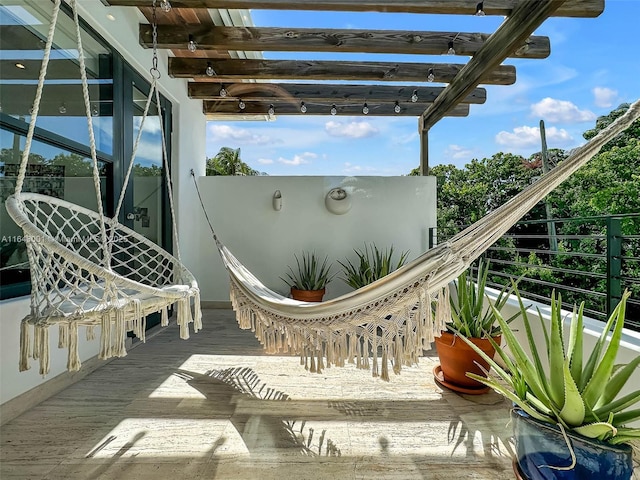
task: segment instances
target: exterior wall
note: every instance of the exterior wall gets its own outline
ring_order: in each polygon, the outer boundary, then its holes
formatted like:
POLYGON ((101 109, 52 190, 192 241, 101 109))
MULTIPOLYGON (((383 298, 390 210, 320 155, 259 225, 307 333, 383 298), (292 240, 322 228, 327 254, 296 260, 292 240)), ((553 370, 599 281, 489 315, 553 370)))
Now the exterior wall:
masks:
MULTIPOLYGON (((355 257, 354 248, 362 249, 365 243, 375 242, 380 249, 393 245, 398 259, 401 251, 409 250, 411 260, 428 249, 428 228, 436 226, 436 177, 239 177, 203 177, 199 178, 199 185, 208 214, 221 241, 238 259, 268 287, 283 294, 288 293, 288 287, 280 277, 285 277, 288 265, 295 264, 294 256, 304 250, 316 251, 321 256, 328 255, 335 272, 341 269, 337 261, 355 257), (335 187, 343 187, 352 197, 352 209, 344 215, 335 215, 327 210, 324 203, 326 192, 335 187), (282 193, 282 209, 276 212, 272 206, 272 199, 276 189, 282 193)), ((228 277, 221 261, 200 207, 193 204, 191 214, 201 225, 198 236, 187 236, 191 242, 185 250, 193 249, 199 252, 200 264, 194 272, 200 284, 204 301, 229 301, 228 277)), ((351 289, 337 277, 327 287, 327 298, 333 298, 351 289)))
MULTIPOLYGON (((202 109, 202 101, 188 99, 185 79, 171 79, 165 73, 160 80, 160 90, 173 104, 172 171, 179 229, 185 236, 199 228, 199 223, 191 211, 196 199, 189 171, 193 168, 200 173, 204 172, 206 121, 202 109)), ((4 404, 19 395, 61 374, 66 374, 66 350, 57 350, 57 332, 51 331, 51 371, 44 380, 38 373, 37 365, 27 372, 18 373, 19 325, 21 319, 30 312, 28 296, 0 302, 0 404, 4 404)), ((132 8, 107 7, 98 0, 79 0, 79 15, 85 20, 117 50, 133 66, 147 78, 152 57, 151 50, 140 47, 138 39, 138 18, 131 14, 132 8), (108 20, 106 14, 112 14, 117 20, 108 20)), ((82 362, 97 355, 99 348, 99 340, 87 342, 80 334, 80 354, 82 362)), ((198 249, 184 248, 183 261, 190 269, 199 264, 198 249)), ((161 52, 159 66, 161 72, 167 72, 166 52, 161 52)))

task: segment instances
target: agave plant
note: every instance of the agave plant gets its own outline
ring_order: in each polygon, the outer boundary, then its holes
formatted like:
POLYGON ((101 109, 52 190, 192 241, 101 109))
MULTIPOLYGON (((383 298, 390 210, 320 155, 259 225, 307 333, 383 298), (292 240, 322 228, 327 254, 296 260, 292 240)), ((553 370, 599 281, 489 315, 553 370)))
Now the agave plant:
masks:
POLYGON ((328 256, 321 263, 317 258, 315 252, 302 252, 301 259, 294 255, 297 266, 297 270, 295 270, 289 265, 289 271, 286 275, 286 279, 281 277, 289 286, 299 290, 323 290, 336 274, 331 275, 331 266, 328 262, 328 256))
POLYGON ((640 390, 616 398, 640 363, 640 355, 627 365, 615 365, 615 359, 619 349, 625 316, 626 302, 631 294, 626 291, 608 320, 595 346, 586 360, 583 357, 583 302, 578 309, 574 308, 566 343, 561 311, 561 297, 553 293, 551 299, 551 324, 548 332, 542 316, 538 311, 544 335, 549 374, 545 371, 521 297, 516 290, 531 355, 527 354, 498 310, 492 307, 511 355, 493 342, 497 352, 504 363, 504 368, 463 337, 465 341, 487 361, 499 379, 490 376, 486 378, 469 373, 468 376, 490 387, 510 400, 530 416, 547 423, 556 424, 589 438, 596 438, 616 445, 640 438, 640 429, 624 427, 629 423, 640 418, 640 409, 628 410, 640 400, 640 390), (606 338, 612 329, 609 343, 606 338))
POLYGON ((347 258, 346 263, 338 262, 343 268, 344 274, 343 281, 355 289, 357 289, 369 284, 387 275, 405 264, 409 253, 408 251, 402 252, 397 263, 393 261, 394 248, 392 246, 385 250, 381 250, 373 243, 369 245, 365 244, 364 250, 354 250, 359 260, 354 264, 347 258))
MULTIPOLYGON (((485 307, 484 301, 486 297, 485 291, 489 269, 489 262, 481 259, 478 266, 476 282, 469 274, 467 270, 461 273, 455 282, 457 294, 450 296, 451 312, 451 321, 448 326, 452 332, 458 332, 467 337, 481 338, 498 336, 501 330, 491 309, 485 307)), ((503 308, 514 288, 505 288, 501 290, 494 304, 498 312, 503 308)), ((505 321, 509 323, 521 313, 517 313, 505 321)))

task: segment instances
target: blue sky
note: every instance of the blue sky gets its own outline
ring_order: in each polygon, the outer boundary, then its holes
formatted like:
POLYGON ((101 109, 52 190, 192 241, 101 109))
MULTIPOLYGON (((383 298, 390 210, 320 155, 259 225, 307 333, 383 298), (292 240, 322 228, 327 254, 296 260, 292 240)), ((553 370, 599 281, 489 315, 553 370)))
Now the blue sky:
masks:
MULTIPOLYGON (((622 102, 632 102, 640 97, 640 57, 637 39, 637 23, 640 16, 640 0, 606 0, 605 10, 598 18, 549 18, 534 34, 550 37, 551 55, 545 59, 508 59, 503 63, 516 66, 517 83, 507 86, 487 86, 487 102, 482 105, 471 105, 470 116, 445 118, 436 124, 429 132, 429 165, 451 164, 461 167, 475 158, 489 157, 498 152, 510 152, 527 156, 539 150, 539 120, 545 119, 548 147, 570 149, 585 143, 581 133, 593 127, 596 117, 608 113, 622 102)), ((275 121, 207 122, 207 157, 214 156, 222 145, 241 149, 241 158, 253 168, 271 175, 405 175, 419 164, 418 120, 414 117, 334 117, 328 116, 277 116, 275 121)), ((503 22, 503 17, 488 17, 375 13, 289 12, 252 10, 252 16, 255 26, 265 26, 479 32, 491 33, 503 22)), ((365 54, 327 54, 321 53, 265 52, 264 57, 270 59, 314 59, 465 63, 468 57, 365 54)))

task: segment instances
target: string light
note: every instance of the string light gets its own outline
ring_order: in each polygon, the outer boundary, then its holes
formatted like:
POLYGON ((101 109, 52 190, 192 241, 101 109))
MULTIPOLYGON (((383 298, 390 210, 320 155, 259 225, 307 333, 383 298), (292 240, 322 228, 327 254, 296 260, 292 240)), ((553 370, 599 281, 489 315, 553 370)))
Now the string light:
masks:
POLYGON ((92 116, 96 117, 97 116, 99 115, 99 112, 97 104, 94 103, 92 106, 91 112, 92 116))
POLYGON ((479 2, 476 7, 475 17, 476 16, 484 16, 486 15, 483 9, 483 2, 479 2))
POLYGON ((365 115, 367 115, 369 113, 369 109, 367 103, 365 102, 362 109, 362 113, 365 115))
POLYGON ((455 55, 456 53, 456 52, 453 45, 454 45, 453 41, 449 41, 448 46, 447 54, 451 55, 455 55))
POLYGON ((303 101, 300 104, 300 112, 304 114, 305 113, 307 112, 307 107, 303 101))
POLYGON ((244 110, 246 107, 246 106, 245 102, 241 99, 240 98, 238 105, 238 106, 240 110, 244 110))
POLYGON ((207 62, 207 66, 205 71, 206 75, 210 77, 214 76, 216 72, 215 71, 212 66, 211 62, 207 62))
POLYGON ((401 108, 398 101, 395 102, 394 111, 397 115, 398 114, 401 112, 401 108))
POLYGON ((435 76, 433 68, 430 68, 428 71, 428 73, 427 78, 428 82, 434 82, 435 78, 435 76))
POLYGON ((67 109, 64 103, 64 102, 60 104, 59 109, 58 109, 60 114, 65 114, 67 111, 67 109))
POLYGON ((275 110, 273 104, 270 104, 268 111, 268 115, 271 117, 273 117, 275 113, 275 110))
POLYGON ((337 114, 337 109, 335 104, 333 104, 331 108, 330 113, 333 117, 334 116, 337 114))
POLYGON ((411 97, 411 101, 412 103, 416 103, 418 100, 418 95, 417 90, 414 90, 411 97))
POLYGON ((193 38, 193 35, 190 34, 188 38, 189 38, 187 45, 187 49, 191 52, 195 52, 197 49, 197 45, 193 38))
POLYGON ((160 8, 164 11, 163 12, 167 13, 171 11, 172 7, 169 1, 170 0, 162 0, 160 4, 160 8))
POLYGON ((229 94, 228 93, 224 86, 221 86, 219 93, 219 96, 224 98, 225 97, 229 94))

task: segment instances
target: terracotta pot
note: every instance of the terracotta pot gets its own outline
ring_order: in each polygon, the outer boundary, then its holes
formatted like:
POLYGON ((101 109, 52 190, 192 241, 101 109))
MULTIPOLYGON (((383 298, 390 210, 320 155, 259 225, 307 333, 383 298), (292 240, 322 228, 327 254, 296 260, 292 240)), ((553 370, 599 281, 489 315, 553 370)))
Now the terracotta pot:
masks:
MULTIPOLYGON (((484 376, 483 372, 476 363, 477 362, 488 370, 488 363, 483 360, 473 349, 457 336, 448 332, 442 332, 441 337, 436 337, 435 342, 436 348, 440 361, 443 376, 446 382, 469 388, 482 388, 486 386, 466 376, 466 372, 471 372, 479 375, 484 376)), ((489 340, 480 338, 471 338, 469 339, 490 357, 494 357, 495 351, 489 340)), ((494 341, 499 344, 501 340, 500 336, 494 337, 494 341)))
POLYGON ((291 294, 293 299, 301 301, 310 302, 321 302, 325 293, 326 289, 316 290, 301 290, 291 287, 291 294))

